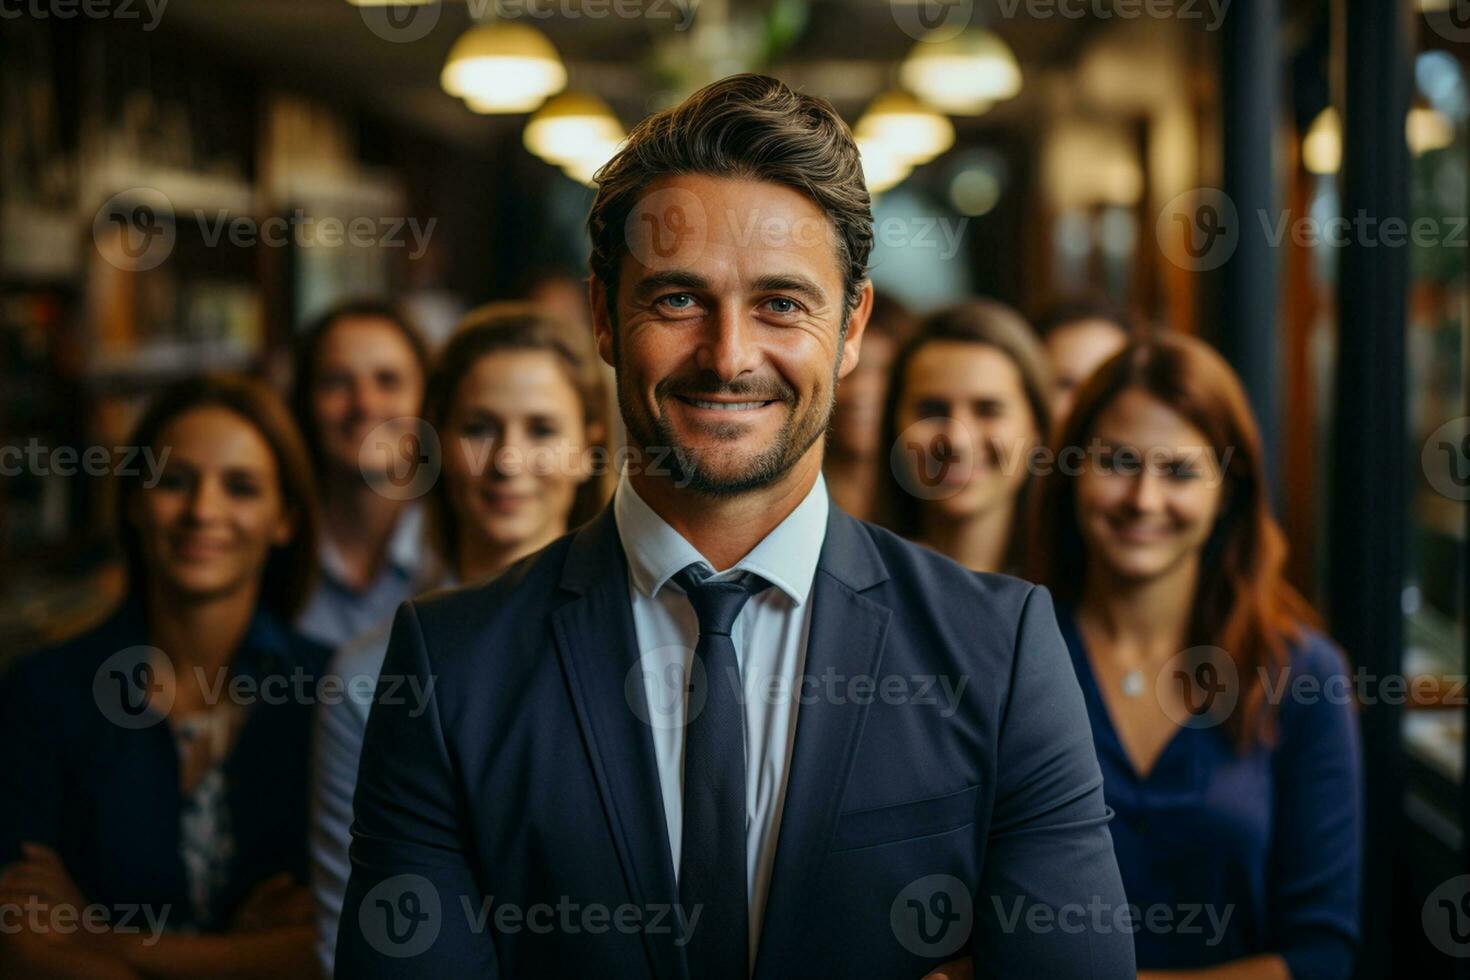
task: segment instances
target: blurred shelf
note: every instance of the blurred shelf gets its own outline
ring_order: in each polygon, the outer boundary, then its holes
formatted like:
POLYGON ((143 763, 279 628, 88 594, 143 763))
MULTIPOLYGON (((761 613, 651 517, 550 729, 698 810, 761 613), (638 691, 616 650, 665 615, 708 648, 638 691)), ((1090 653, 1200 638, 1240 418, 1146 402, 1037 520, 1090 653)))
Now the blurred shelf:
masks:
POLYGON ((208 216, 221 211, 246 214, 255 213, 258 199, 252 184, 239 179, 188 171, 124 164, 108 164, 93 169, 83 176, 82 208, 89 221, 94 211, 112 198, 144 190, 156 191, 167 198, 177 219, 181 211, 196 211, 208 216))
POLYGON ((22 284, 67 284, 80 275, 82 267, 81 256, 82 228, 75 215, 71 212, 20 204, 0 204, 0 280, 22 284))
POLYGON ((123 384, 144 385, 167 382, 190 374, 208 370, 240 370, 249 367, 261 353, 257 349, 230 342, 158 341, 141 344, 126 351, 94 354, 84 373, 85 380, 95 384, 123 384))

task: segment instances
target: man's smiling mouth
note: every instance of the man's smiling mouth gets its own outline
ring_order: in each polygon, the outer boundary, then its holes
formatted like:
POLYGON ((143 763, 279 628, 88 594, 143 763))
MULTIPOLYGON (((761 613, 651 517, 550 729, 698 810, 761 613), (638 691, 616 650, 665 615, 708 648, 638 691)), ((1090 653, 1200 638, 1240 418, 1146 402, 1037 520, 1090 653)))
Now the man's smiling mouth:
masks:
POLYGON ((727 411, 745 411, 761 408, 774 403, 774 400, 728 401, 713 401, 680 395, 676 395, 680 400, 697 408, 727 411))

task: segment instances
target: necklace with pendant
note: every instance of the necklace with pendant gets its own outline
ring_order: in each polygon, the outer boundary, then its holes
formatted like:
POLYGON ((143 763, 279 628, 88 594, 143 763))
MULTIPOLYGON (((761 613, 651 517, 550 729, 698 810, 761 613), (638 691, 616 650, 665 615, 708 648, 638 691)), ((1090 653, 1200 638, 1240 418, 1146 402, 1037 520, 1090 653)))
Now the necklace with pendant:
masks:
POLYGON ((1142 670, 1138 668, 1133 668, 1124 673, 1120 685, 1122 693, 1126 696, 1133 699, 1141 697, 1146 689, 1142 670))

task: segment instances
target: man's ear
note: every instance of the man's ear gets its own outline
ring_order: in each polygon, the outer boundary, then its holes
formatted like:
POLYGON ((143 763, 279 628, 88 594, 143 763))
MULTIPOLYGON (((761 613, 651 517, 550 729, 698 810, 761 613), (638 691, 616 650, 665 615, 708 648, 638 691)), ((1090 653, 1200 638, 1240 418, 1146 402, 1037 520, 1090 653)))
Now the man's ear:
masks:
POLYGON ((847 330, 838 371, 838 379, 845 378, 858 365, 861 342, 872 308, 874 290, 871 281, 865 280, 860 291, 858 301, 848 315, 847 330))
POLYGON ((609 308, 607 291, 600 277, 593 275, 589 280, 589 303, 592 313, 595 340, 599 357, 610 367, 616 368, 613 345, 612 312, 609 308))

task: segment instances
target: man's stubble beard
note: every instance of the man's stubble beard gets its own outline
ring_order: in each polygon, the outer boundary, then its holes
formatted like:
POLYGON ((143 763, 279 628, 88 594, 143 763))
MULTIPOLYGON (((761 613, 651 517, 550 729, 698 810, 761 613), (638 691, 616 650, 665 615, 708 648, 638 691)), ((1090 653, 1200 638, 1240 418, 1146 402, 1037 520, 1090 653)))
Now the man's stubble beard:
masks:
MULTIPOLYGON (((630 442, 638 446, 649 460, 663 459, 675 485, 693 492, 710 496, 733 496, 771 486, 787 474, 817 441, 827 434, 836 402, 836 388, 847 324, 844 319, 829 388, 800 418, 796 416, 796 400, 788 401, 787 415, 771 446, 758 452, 739 473, 723 477, 716 477, 702 458, 709 454, 681 445, 665 414, 647 418, 637 393, 624 383, 621 352, 615 339, 614 347, 617 399, 630 442)), ((660 407, 673 395, 660 394, 656 387, 655 400, 660 407)), ((732 424, 729 434, 733 435, 736 427, 732 424)))

